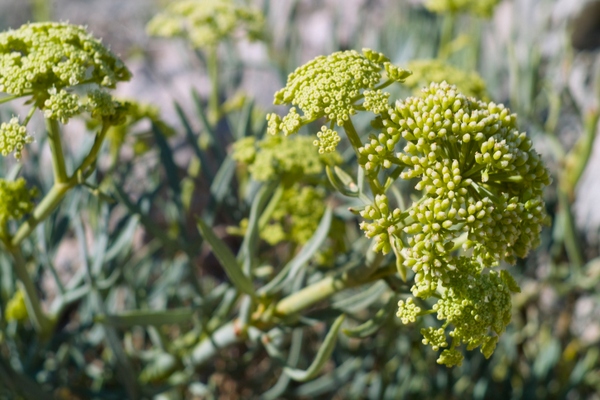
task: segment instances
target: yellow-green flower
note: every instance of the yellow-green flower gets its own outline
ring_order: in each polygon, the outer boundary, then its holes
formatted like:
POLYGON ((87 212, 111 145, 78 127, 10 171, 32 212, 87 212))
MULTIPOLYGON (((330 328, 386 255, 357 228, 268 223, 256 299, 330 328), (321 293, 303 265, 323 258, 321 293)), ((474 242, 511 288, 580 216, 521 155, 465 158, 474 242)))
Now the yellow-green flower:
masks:
MULTIPOLYGON (((455 349, 463 343, 469 351, 479 347, 486 358, 491 356, 495 348, 499 335, 503 333, 511 318, 511 292, 521 291, 514 280, 505 270, 498 274, 495 270, 488 273, 478 273, 478 268, 471 265, 474 261, 462 256, 455 264, 455 269, 449 273, 439 299, 432 309, 437 315, 437 319, 444 322, 440 328, 434 327, 424 328, 420 331, 424 338, 423 344, 431 346, 434 351, 449 347, 443 351, 438 359, 438 363, 450 366, 462 364, 463 355, 455 349)), ((405 324, 413 322, 421 315, 421 308, 414 305, 413 298, 399 302, 399 310, 397 314, 405 324)))
POLYGON ((8 302, 6 306, 5 313, 5 319, 7 322, 16 321, 21 321, 27 319, 28 313, 25 302, 24 294, 21 290, 17 290, 12 297, 8 302))
MULTIPOLYGON (((403 166, 400 179, 416 180, 416 187, 424 196, 405 211, 387 209, 386 195, 381 195, 371 209, 367 207, 362 214, 367 221, 363 225, 366 235, 371 237, 391 234, 402 239, 406 245, 402 250, 405 265, 416 273, 416 287, 413 291, 416 295, 429 293, 453 263, 449 253, 460 234, 468 235, 464 245, 483 266, 497 265, 502 259, 512 264, 539 243, 539 234, 547 219, 542 197, 542 189, 550 183, 550 177, 539 156, 532 148, 532 141, 517 128, 515 115, 502 105, 477 101, 467 98, 450 85, 433 83, 421 96, 399 101, 380 119, 382 130, 375 143, 385 143, 386 147, 368 144, 359 150, 359 160, 367 170, 386 167, 387 163, 403 166), (366 157, 373 149, 378 150, 379 157, 366 157)), ((383 243, 381 251, 389 251, 391 245, 383 243)))
POLYGON ((84 27, 62 23, 44 22, 26 24, 15 30, 10 30, 0 33, 0 91, 13 95, 32 95, 43 100, 49 97, 49 90, 54 89, 59 94, 63 88, 92 83, 103 87, 114 88, 117 82, 130 79, 131 74, 119 58, 118 58, 97 40, 87 33, 84 27))
POLYGON ((264 18, 259 10, 237 5, 231 0, 184 0, 173 2, 168 5, 165 10, 154 17, 147 25, 147 31, 150 35, 162 37, 184 37, 196 48, 214 47, 224 40, 232 38, 238 31, 244 31, 251 40, 261 38, 264 25, 264 18))
MULTIPOLYGON (((404 210, 390 207, 386 194, 377 195, 373 204, 366 206, 360 213, 364 220, 360 225, 366 236, 375 240, 374 250, 386 253, 393 250, 404 267, 414 272, 414 283, 411 290, 415 297, 427 299, 434 295, 441 298, 433 308, 443 326, 423 328, 423 344, 431 345, 434 350, 444 349, 437 362, 451 366, 460 364, 463 355, 455 349, 463 343, 469 351, 479 346, 487 358, 493 353, 498 338, 510 320, 510 292, 519 291, 518 286, 508 273, 485 272, 503 261, 513 264, 539 244, 540 230, 548 222, 541 191, 552 180, 526 134, 518 130, 516 116, 503 106, 466 97, 453 86, 444 82, 431 84, 420 96, 398 101, 378 118, 373 125, 380 133, 370 135, 369 142, 359 149, 359 161, 367 171, 380 171, 394 166, 401 169, 399 178, 416 182, 415 187, 423 195, 404 210), (457 257, 454 253, 462 244, 465 256, 457 257), (453 339, 448 341, 445 331, 452 328, 448 335, 453 339)), ((405 323, 415 321, 421 314, 421 309, 412 299, 399 303, 398 315, 405 323)))
POLYGON ((0 126, 0 154, 5 157, 12 153, 14 153, 15 158, 20 159, 22 150, 23 150, 25 145, 33 142, 33 138, 27 134, 27 130, 25 126, 20 124, 19 119, 15 117, 12 117, 9 122, 3 122, 0 126))
POLYGON ((358 110, 369 109, 375 112, 379 112, 386 108, 389 94, 379 90, 395 81, 402 82, 411 72, 392 65, 384 55, 365 48, 362 54, 353 50, 334 53, 328 56, 321 56, 296 69, 288 78, 286 86, 275 94, 275 104, 290 104, 294 106, 285 117, 281 118, 274 114, 269 114, 267 118, 269 122, 269 133, 274 134, 282 131, 286 136, 297 132, 302 126, 321 117, 342 127, 358 110), (298 114, 296 107, 302 111, 302 115, 298 114), (382 82, 384 75, 386 79, 382 82))
POLYGON ((50 97, 44 101, 44 114, 45 118, 54 119, 58 120, 63 124, 67 123, 69 119, 81 112, 82 108, 78 96, 63 89, 58 92, 55 87, 49 90, 50 97))
MULTIPOLYGON (((131 74, 123 62, 86 31, 84 27, 61 23, 44 22, 26 24, 15 30, 10 30, 0 33, 0 91, 15 97, 30 97, 34 108, 41 110, 46 119, 58 121, 64 124, 74 117, 84 112, 90 112, 94 118, 98 118, 115 125, 122 121, 126 110, 112 98, 104 89, 113 89, 119 81, 130 80, 131 74)), ((18 158, 24 145, 32 140, 26 134, 25 127, 33 114, 33 108, 21 126, 14 117, 9 123, 2 124, 1 138, 5 139, 0 150, 5 155, 13 151, 18 158)))
POLYGON ((4 179, 0 179, 0 226, 4 226, 10 218, 11 219, 18 220, 27 214, 32 212, 34 207, 33 199, 37 194, 37 189, 28 189, 25 179, 20 178, 15 181, 8 181, 4 179))
POLYGON ((248 165, 248 169, 253 179, 264 182, 279 177, 288 185, 304 178, 320 174, 324 171, 325 165, 332 165, 340 162, 338 153, 320 155, 314 148, 313 140, 309 137, 299 136, 288 138, 277 136, 266 135, 264 139, 259 141, 252 137, 242 139, 235 143, 233 158, 242 163, 248 165))
MULTIPOLYGON (((261 227, 260 233, 260 237, 272 246, 282 242, 286 242, 301 245, 305 244, 314 234, 325 211, 325 201, 326 195, 324 191, 318 188, 311 186, 303 186, 297 183, 283 190, 283 193, 264 227, 261 227)), ((244 234, 248 220, 243 220, 239 230, 234 230, 238 233, 244 234)))

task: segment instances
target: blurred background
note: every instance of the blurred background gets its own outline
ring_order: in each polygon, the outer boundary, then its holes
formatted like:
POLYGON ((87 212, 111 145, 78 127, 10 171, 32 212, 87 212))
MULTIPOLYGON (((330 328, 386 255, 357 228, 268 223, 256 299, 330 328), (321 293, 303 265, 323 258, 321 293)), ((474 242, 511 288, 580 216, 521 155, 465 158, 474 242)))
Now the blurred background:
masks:
MULTIPOLYGON (((468 353, 463 366, 451 369, 435 364, 436 354, 420 344, 418 328, 391 323, 381 332, 359 343, 346 338, 322 377, 306 384, 291 384, 274 398, 355 398, 600 399, 600 179, 600 143, 596 139, 600 98, 600 0, 501 0, 489 20, 468 14, 456 14, 453 37, 444 60, 458 69, 478 72, 485 82, 489 99, 509 106, 519 117, 520 128, 530 134, 553 174, 554 184, 546 192, 546 204, 554 223, 543 234, 542 246, 511 270, 523 289, 514 299, 513 320, 492 358, 486 361, 478 352, 468 353), (344 363, 357 356, 362 363, 344 363)), ((316 56, 340 50, 370 48, 387 54, 400 67, 414 60, 438 58, 446 15, 430 13, 419 0, 260 0, 248 2, 266 13, 266 40, 252 42, 242 39, 219 47, 222 96, 226 99, 242 93, 254 102, 256 135, 261 135, 261 119, 272 107, 273 93, 284 86, 287 74, 316 56)), ((202 118, 181 119, 181 115, 197 115, 195 94, 205 100, 211 93, 211 83, 202 58, 183 40, 148 37, 144 26, 168 1, 136 0, 0 0, 0 30, 15 28, 31 20, 55 20, 84 25, 122 58, 134 74, 133 80, 118 86, 117 95, 158 106, 162 120, 174 130, 169 139, 175 170, 182 176, 196 178, 189 170, 195 152, 186 142, 186 130, 203 131, 202 118)), ((260 349, 240 345, 219 355, 212 364, 186 375, 185 385, 173 382, 171 372, 147 380, 156 398, 257 398, 275 384, 278 371, 260 349)), ((113 384, 115 372, 102 362, 102 351, 92 329, 78 344, 82 358, 64 362, 63 373, 52 363, 33 363, 29 374, 50 388, 58 399, 123 398, 113 384), (104 390, 84 391, 93 385, 104 390), (74 372, 81 367, 84 376, 74 372)), ((135 162, 136 142, 126 140, 117 152, 121 167, 109 169, 115 178, 162 229, 171 229, 169 221, 177 219, 176 203, 160 195, 157 201, 147 193, 160 191, 157 183, 165 176, 155 171, 162 155, 151 149, 135 162)), ((164 305, 187 304, 185 287, 177 286, 187 280, 179 254, 166 252, 150 253, 148 263, 171 272, 136 288, 159 293, 148 299, 164 305)), ((74 274, 81 265, 75 241, 64 240, 55 250, 55 265, 60 274, 74 274)), ((217 285, 223 277, 214 259, 205 254, 193 259, 193 273, 217 285)), ((208 184, 198 178, 191 190, 197 211, 208 207, 208 184)), ((147 225, 130 243, 135 251, 147 250, 155 231, 147 225)), ((39 272, 40 281, 49 303, 58 287, 48 273, 39 272)), ((239 223, 242 214, 227 213, 227 205, 213 218, 223 226, 239 223)), ((134 349, 144 335, 134 329, 124 336, 134 349)), ((222 147, 228 151, 236 134, 224 133, 222 147)), ((74 138, 70 145, 77 147, 79 125, 69 125, 74 138)), ((184 336, 175 327, 165 335, 174 340, 184 336)), ((15 398, 6 381, 7 390, 0 389, 0 398, 15 398)), ((29 364, 13 361, 14 370, 27 370, 29 364)), ((48 351, 56 356, 63 343, 55 342, 48 351)), ((118 292, 108 296, 118 302, 118 292)), ((217 132, 231 128, 220 125, 217 132)))

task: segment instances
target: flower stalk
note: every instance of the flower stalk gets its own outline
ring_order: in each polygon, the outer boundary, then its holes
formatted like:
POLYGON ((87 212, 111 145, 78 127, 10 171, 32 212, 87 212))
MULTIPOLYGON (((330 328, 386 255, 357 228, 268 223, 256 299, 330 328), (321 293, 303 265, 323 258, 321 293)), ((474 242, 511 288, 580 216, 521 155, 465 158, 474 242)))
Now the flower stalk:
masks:
POLYGON ((63 184, 68 180, 62 145, 60 128, 58 120, 45 118, 48 135, 48 140, 51 153, 55 184, 63 184))
MULTIPOLYGON (((250 324, 258 327, 263 331, 275 327, 279 321, 292 318, 302 311, 346 289, 357 287, 380 280, 395 273, 396 269, 393 264, 378 268, 382 260, 382 256, 373 254, 372 261, 351 270, 329 276, 320 281, 306 287, 280 300, 272 306, 263 307, 264 312, 254 315, 250 324)), ((186 361, 191 365, 200 366, 211 360, 219 349, 223 349, 246 339, 247 326, 242 326, 240 319, 236 319, 218 328, 212 335, 201 340, 186 361)))
POLYGON ((26 261, 21 252, 21 244, 58 206, 69 190, 80 184, 91 174, 109 127, 123 123, 126 117, 127 107, 116 101, 104 90, 114 88, 117 82, 128 80, 132 75, 121 61, 97 40, 87 33, 85 28, 64 23, 43 23, 25 24, 18 29, 0 33, 0 76, 2 91, 8 95, 0 100, 1 103, 27 96, 32 97, 29 101, 33 106, 22 123, 17 116, 0 126, 0 139, 2 156, 7 156, 12 153, 19 160, 25 146, 34 140, 27 133, 27 125, 37 109, 43 114, 46 124, 54 178, 53 185, 34 209, 33 200, 36 190, 27 188, 24 178, 11 182, 0 180, 2 206, 0 211, 1 237, 3 244, 13 257, 15 274, 24 291, 26 305, 32 324, 42 337, 46 337, 52 328, 54 322, 44 314, 36 289, 26 268, 26 261), (85 112, 93 119, 99 120, 102 125, 91 148, 79 167, 69 176, 66 165, 62 142, 60 125, 85 112), (28 216, 11 236, 8 219, 20 220, 28 216), (84 85, 88 88, 83 94, 70 88, 84 85))
POLYGON ((14 260, 14 270, 20 283, 25 296, 25 301, 27 308, 29 317, 32 324, 42 338, 46 338, 51 332, 53 325, 52 320, 48 318, 44 311, 42 310, 40 298, 37 293, 37 290, 31 279, 27 270, 26 263, 19 248, 20 247, 7 247, 14 260))

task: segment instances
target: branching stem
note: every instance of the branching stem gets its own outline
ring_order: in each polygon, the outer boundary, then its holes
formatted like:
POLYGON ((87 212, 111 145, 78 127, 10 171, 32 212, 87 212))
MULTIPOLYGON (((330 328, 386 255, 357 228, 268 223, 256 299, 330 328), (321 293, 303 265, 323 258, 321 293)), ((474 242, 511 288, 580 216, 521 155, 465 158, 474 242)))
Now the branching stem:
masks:
MULTIPOLYGON (((343 126, 345 132, 355 151, 357 158, 360 156, 358 149, 363 146, 363 144, 351 120, 348 119, 343 126)), ((373 193, 373 195, 382 194, 383 190, 380 184, 371 176, 365 170, 365 176, 373 193)))
POLYGON ((21 285, 24 295, 29 317, 32 324, 39 333, 41 337, 46 337, 50 332, 52 328, 52 323, 41 308, 41 302, 34 284, 30 277, 26 267, 26 262, 22 255, 19 247, 7 247, 14 260, 14 270, 21 285))

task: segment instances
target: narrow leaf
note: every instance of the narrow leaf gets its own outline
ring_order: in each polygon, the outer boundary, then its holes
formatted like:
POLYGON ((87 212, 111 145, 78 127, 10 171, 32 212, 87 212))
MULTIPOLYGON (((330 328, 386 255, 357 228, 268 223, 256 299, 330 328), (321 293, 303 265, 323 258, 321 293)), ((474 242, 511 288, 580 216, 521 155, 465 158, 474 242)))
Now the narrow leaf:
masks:
POLYGON ((215 198, 216 201, 221 202, 225 196, 230 187, 230 183, 235 171, 235 160, 229 156, 224 160, 224 161, 217 173, 211 185, 210 190, 211 195, 215 198))
POLYGON ((174 251, 183 249, 187 249, 186 244, 175 239, 170 238, 166 232, 157 225, 153 219, 149 217, 139 205, 133 203, 120 185, 114 184, 115 194, 121 203, 128 209, 131 214, 139 216, 140 221, 147 231, 160 240, 163 245, 174 251))
POLYGON ((293 394, 301 398, 316 398, 321 395, 329 393, 336 393, 339 389, 341 382, 348 382, 351 377, 360 366, 362 361, 359 356, 348 359, 334 370, 319 378, 300 386, 293 390, 293 394))
POLYGON ((203 217, 209 224, 213 222, 218 209, 222 203, 231 187, 231 181, 234 177, 236 162, 231 156, 227 156, 221 165, 210 186, 210 192, 211 196, 209 200, 209 204, 205 211, 203 217))
MULTIPOLYGON (((288 357, 287 364, 290 367, 295 367, 300 359, 303 337, 303 329, 297 328, 292 332, 291 344, 288 357)), ((280 399, 283 394, 288 387, 290 381, 290 377, 284 373, 285 374, 281 374, 276 384, 261 396, 261 400, 273 400, 280 399)))
POLYGON ((252 101, 248 101, 241 110, 239 117, 237 118, 238 122, 235 131, 236 141, 247 136, 251 133, 252 123, 252 112, 254 107, 254 103, 252 101))
POLYGON ((130 218, 126 225, 121 231, 117 237, 113 242, 106 252, 105 259, 106 262, 110 261, 118 255, 123 251, 130 248, 132 240, 138 226, 139 221, 139 217, 135 215, 130 218))
POLYGON ((359 195, 358 187, 344 171, 335 166, 333 170, 330 166, 326 166, 326 173, 329 180, 333 187, 338 191, 344 195, 350 197, 358 197, 359 195), (343 174, 338 174, 339 171, 343 172, 343 174), (350 178, 349 182, 345 177, 346 178, 350 178))
POLYGON ((379 299, 383 293, 387 290, 387 285, 382 281, 378 281, 366 290, 362 290, 355 295, 333 302, 332 308, 342 310, 348 312, 354 312, 358 310, 364 309, 379 299))
POLYGON ((120 328, 128 328, 134 326, 142 326, 153 325, 153 326, 169 324, 179 324, 189 322, 193 313, 192 309, 188 308, 177 308, 179 309, 159 310, 135 310, 123 312, 118 314, 102 315, 95 316, 95 321, 101 323, 120 328))
POLYGON ((294 380, 301 382, 304 382, 310 380, 318 374, 329 359, 334 349, 337 339, 338 333, 345 318, 345 314, 341 314, 334 322, 332 326, 312 363, 307 370, 302 370, 288 367, 284 367, 284 372, 294 380))
POLYGON ((249 295, 254 298, 256 295, 252 283, 249 279, 243 272, 235 257, 231 251, 214 233, 211 228, 200 219, 197 222, 199 231, 203 237, 210 245, 217 258, 223 267, 226 273, 238 290, 249 295))
POLYGON ((251 265, 258 247, 258 243, 260 226, 261 215, 266 205, 279 183, 277 182, 271 182, 270 184, 262 186, 258 194, 253 201, 248 221, 248 225, 246 231, 237 260, 244 265, 243 272, 249 276, 251 272, 251 265))
POLYGON ((181 191, 179 183, 179 178, 178 169, 173 158, 173 153, 165 138, 164 134, 156 124, 152 124, 152 131, 157 144, 158 144, 160 151, 160 155, 161 161, 167 175, 167 179, 169 186, 175 194, 177 199, 179 196, 181 191))
POLYGON ((377 312, 373 318, 356 327, 352 328, 343 329, 344 334, 350 337, 357 338, 364 338, 369 336, 377 332, 383 325, 388 319, 391 314, 396 310, 397 306, 397 302, 395 298, 391 298, 387 305, 383 308, 377 312))
POLYGON ((332 210, 328 206, 315 232, 311 238, 302 249, 282 270, 272 281, 260 289, 261 293, 273 294, 286 284, 292 281, 297 274, 311 259, 325 241, 330 230, 332 219, 332 210))
POLYGON ((208 161, 206 152, 199 147, 198 141, 189 121, 183 110, 179 104, 175 101, 174 105, 177 113, 185 129, 186 137, 193 150, 200 161, 201 165, 201 171, 204 176, 208 182, 213 182, 214 175, 209 167, 209 163, 208 161))
POLYGON ((192 98, 196 107, 200 121, 205 132, 209 135, 210 141, 210 145, 216 147, 217 151, 220 152, 219 157, 221 159, 223 159, 223 149, 217 145, 217 140, 215 132, 213 127, 210 123, 206 111, 199 94, 194 88, 191 93, 192 93, 192 98))

